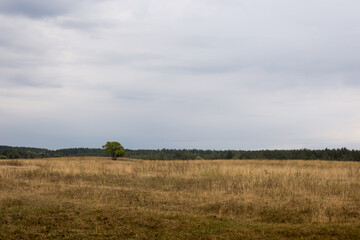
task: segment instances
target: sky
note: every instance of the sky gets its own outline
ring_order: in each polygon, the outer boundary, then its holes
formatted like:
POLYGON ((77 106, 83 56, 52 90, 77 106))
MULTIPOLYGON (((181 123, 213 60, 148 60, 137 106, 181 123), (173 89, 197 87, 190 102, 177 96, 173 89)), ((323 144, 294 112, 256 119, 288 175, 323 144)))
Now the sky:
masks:
POLYGON ((295 0, 184 0, 180 1, 158 0, 51 0, 0 0, 0 145, 39 147, 53 149, 79 147, 99 148, 107 141, 119 141, 125 148, 136 149, 186 148, 251 150, 260 149, 339 148, 360 149, 360 1, 356 0, 295 0))

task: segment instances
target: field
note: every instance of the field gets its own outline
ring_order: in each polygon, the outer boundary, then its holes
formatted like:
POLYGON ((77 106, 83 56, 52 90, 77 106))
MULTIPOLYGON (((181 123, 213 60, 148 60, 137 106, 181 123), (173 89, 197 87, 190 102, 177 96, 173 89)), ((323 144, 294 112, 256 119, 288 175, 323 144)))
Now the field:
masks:
POLYGON ((0 239, 246 239, 360 239, 360 162, 295 161, 245 160, 148 161, 129 159, 113 161, 106 158, 79 157, 75 158, 63 158, 20 160, 0 160, 0 239))

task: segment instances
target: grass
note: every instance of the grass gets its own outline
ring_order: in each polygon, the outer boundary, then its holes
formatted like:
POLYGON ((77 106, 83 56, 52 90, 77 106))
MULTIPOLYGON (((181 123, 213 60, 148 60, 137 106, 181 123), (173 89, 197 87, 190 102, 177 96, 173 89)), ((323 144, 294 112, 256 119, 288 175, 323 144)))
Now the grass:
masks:
POLYGON ((22 162, 17 160, 18 159, 12 159, 10 160, 0 160, 0 166, 22 166, 22 162))
POLYGON ((128 159, 113 161, 105 158, 78 157, 72 158, 38 159, 28 160, 0 160, 0 239, 360 239, 360 162, 355 162, 240 160, 148 161, 128 159))

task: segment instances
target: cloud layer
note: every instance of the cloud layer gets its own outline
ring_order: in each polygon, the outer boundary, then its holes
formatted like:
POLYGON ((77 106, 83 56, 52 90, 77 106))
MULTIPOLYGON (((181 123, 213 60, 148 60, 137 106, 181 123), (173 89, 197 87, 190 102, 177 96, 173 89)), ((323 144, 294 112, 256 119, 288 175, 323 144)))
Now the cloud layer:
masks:
POLYGON ((270 2, 265 0, 239 1, 183 1, 176 3, 163 0, 151 1, 108 1, 85 0, 79 1, 55 0, 50 3, 36 0, 3 0, 0 4, 0 44, 0 144, 56 148, 71 147, 98 147, 109 139, 120 141, 127 148, 188 148, 235 149, 348 147, 359 149, 360 143, 360 30, 359 1, 292 1, 278 0, 270 2))

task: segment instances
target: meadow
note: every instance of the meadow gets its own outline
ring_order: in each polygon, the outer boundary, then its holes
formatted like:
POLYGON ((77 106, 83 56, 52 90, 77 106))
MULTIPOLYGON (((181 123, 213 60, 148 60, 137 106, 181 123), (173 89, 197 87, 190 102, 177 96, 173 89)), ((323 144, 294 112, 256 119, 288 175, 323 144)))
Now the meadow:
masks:
POLYGON ((281 160, 200 160, 178 161, 151 161, 131 159, 120 159, 116 161, 100 157, 74 157, 66 158, 0 160, 0 239, 246 239, 360 239, 360 162, 281 160))

